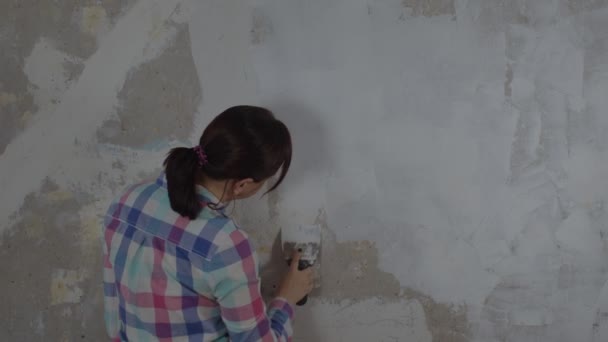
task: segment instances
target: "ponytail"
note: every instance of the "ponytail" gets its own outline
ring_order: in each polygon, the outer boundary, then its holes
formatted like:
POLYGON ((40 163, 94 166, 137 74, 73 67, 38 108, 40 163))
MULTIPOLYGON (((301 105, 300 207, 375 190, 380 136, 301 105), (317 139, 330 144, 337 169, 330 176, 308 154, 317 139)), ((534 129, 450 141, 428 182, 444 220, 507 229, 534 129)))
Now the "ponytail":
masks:
POLYGON ((167 182, 168 193, 171 207, 174 211, 185 217, 192 219, 196 219, 201 211, 201 207, 196 190, 196 181, 198 177, 198 171, 200 167, 197 152, 191 148, 179 147, 171 150, 164 162, 165 171, 167 182))

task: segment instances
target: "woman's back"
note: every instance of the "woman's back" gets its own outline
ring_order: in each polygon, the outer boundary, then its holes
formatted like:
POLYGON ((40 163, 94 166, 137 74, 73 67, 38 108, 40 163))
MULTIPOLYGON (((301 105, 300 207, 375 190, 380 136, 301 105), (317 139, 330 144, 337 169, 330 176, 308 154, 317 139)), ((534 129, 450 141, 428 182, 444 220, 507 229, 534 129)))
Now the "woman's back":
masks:
POLYGON ((203 187, 196 186, 202 209, 197 219, 191 220, 171 210, 164 173, 158 179, 131 187, 110 206, 105 219, 104 268, 105 316, 109 334, 117 340, 128 341, 221 341, 229 338, 233 341, 264 341, 287 340, 291 335, 290 319, 293 314, 291 306, 281 299, 276 299, 269 305, 268 318, 259 290, 258 265, 254 251, 245 233, 236 227, 221 209, 211 209, 208 204, 219 203, 218 199, 203 187))

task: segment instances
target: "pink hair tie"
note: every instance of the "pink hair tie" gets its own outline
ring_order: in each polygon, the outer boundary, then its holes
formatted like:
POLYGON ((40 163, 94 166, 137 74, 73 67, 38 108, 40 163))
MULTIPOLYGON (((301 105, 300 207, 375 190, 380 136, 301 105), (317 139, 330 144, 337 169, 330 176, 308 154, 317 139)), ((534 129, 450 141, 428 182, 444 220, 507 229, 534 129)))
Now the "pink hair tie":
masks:
POLYGON ((207 156, 203 149, 199 144, 192 149, 196 152, 198 158, 198 162, 201 167, 208 163, 207 156))

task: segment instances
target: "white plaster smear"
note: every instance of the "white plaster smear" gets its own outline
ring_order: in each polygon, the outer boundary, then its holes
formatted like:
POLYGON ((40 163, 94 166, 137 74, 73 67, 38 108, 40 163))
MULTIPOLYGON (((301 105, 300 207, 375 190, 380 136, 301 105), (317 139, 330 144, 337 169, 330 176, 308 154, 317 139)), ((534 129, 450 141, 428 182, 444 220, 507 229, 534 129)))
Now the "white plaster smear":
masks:
POLYGON ((184 5, 181 11, 189 14, 180 16, 180 20, 188 23, 191 36, 191 49, 203 95, 194 122, 190 140, 196 143, 209 122, 219 113, 228 107, 238 104, 257 104, 255 76, 252 68, 249 50, 249 42, 251 22, 250 8, 248 2, 233 0, 225 1, 190 1, 184 5))
POLYGON ((25 59, 24 71, 27 76, 29 81, 36 86, 31 90, 34 94, 36 105, 40 108, 47 108, 48 111, 56 108, 56 104, 61 98, 68 85, 66 84, 67 78, 64 69, 64 63, 69 62, 78 62, 77 58, 71 57, 56 49, 49 40, 42 38, 36 43, 29 56, 25 59))

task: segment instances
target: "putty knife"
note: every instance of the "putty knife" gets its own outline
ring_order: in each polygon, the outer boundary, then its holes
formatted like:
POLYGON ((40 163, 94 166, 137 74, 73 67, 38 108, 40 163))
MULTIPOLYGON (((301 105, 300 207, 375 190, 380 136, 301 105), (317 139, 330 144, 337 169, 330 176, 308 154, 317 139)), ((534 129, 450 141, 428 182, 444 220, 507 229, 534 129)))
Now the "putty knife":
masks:
MULTIPOLYGON (((282 247, 285 260, 286 260, 288 265, 291 264, 291 261, 294 251, 300 249, 301 251, 301 257, 299 262, 298 269, 303 270, 316 264, 321 245, 321 230, 319 225, 295 225, 294 226, 282 227, 281 232, 282 247)), ((306 304, 308 295, 306 296, 296 303, 300 306, 306 304)))

